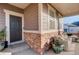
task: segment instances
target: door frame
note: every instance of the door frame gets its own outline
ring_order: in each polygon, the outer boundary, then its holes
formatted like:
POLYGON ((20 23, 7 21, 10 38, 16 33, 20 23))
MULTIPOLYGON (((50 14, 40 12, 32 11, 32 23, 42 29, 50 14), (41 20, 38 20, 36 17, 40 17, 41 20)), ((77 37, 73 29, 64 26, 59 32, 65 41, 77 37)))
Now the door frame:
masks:
POLYGON ((24 30, 23 28, 24 26, 24 14, 23 14, 16 12, 5 9, 4 8, 5 15, 5 19, 6 31, 6 40, 8 41, 8 45, 11 45, 19 43, 24 42, 24 32, 23 34, 24 30), (22 40, 20 41, 15 42, 11 43, 10 42, 10 15, 12 15, 22 17, 22 40))

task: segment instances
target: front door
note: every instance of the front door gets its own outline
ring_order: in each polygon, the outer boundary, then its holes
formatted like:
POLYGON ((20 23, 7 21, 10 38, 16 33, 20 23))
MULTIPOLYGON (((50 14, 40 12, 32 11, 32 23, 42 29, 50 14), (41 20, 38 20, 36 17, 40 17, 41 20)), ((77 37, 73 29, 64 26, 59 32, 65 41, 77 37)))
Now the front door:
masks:
POLYGON ((22 17, 14 16, 15 15, 10 15, 10 43, 17 42, 17 41, 21 41, 22 39, 22 17))

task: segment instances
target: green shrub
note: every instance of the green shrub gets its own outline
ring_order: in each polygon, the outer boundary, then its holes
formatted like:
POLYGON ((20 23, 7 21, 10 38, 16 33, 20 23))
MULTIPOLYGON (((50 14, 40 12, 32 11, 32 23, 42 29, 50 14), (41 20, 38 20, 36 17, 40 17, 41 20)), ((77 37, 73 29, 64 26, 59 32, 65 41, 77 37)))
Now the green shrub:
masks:
POLYGON ((4 28, 1 32, 0 30, 0 41, 4 40, 5 36, 5 31, 4 28))
POLYGON ((64 50, 64 41, 60 38, 62 37, 56 37, 55 36, 54 41, 52 44, 53 51, 56 53, 59 53, 64 50))

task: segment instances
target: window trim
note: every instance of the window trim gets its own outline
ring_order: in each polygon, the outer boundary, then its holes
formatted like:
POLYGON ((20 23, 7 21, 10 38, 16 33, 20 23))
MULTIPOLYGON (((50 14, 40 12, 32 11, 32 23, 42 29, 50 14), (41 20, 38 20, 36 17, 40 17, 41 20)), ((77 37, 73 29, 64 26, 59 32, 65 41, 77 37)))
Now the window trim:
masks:
POLYGON ((62 25, 60 24, 63 23, 63 19, 63 15, 62 17, 58 12, 58 18, 59 22, 59 31, 63 31, 63 26, 63 24, 62 25), (62 26, 61 28, 60 26, 61 26, 62 26), (60 23, 60 21, 61 21, 61 22, 60 23))
POLYGON ((52 30, 53 31, 58 29, 56 28, 57 26, 56 15, 56 10, 53 8, 48 4, 48 30, 52 30), (54 19, 51 19, 51 20, 55 21, 55 29, 50 29, 50 14, 50 10, 52 10, 54 14, 54 19))

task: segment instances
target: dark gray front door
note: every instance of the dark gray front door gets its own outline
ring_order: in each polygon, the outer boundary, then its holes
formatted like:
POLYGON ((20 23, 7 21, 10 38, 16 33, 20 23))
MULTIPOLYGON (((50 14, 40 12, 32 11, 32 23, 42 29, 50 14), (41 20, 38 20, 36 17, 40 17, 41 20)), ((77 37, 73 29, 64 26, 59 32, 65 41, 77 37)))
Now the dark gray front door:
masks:
POLYGON ((22 40, 22 18, 17 16, 11 15, 10 16, 10 43, 13 42, 19 41, 22 40))

